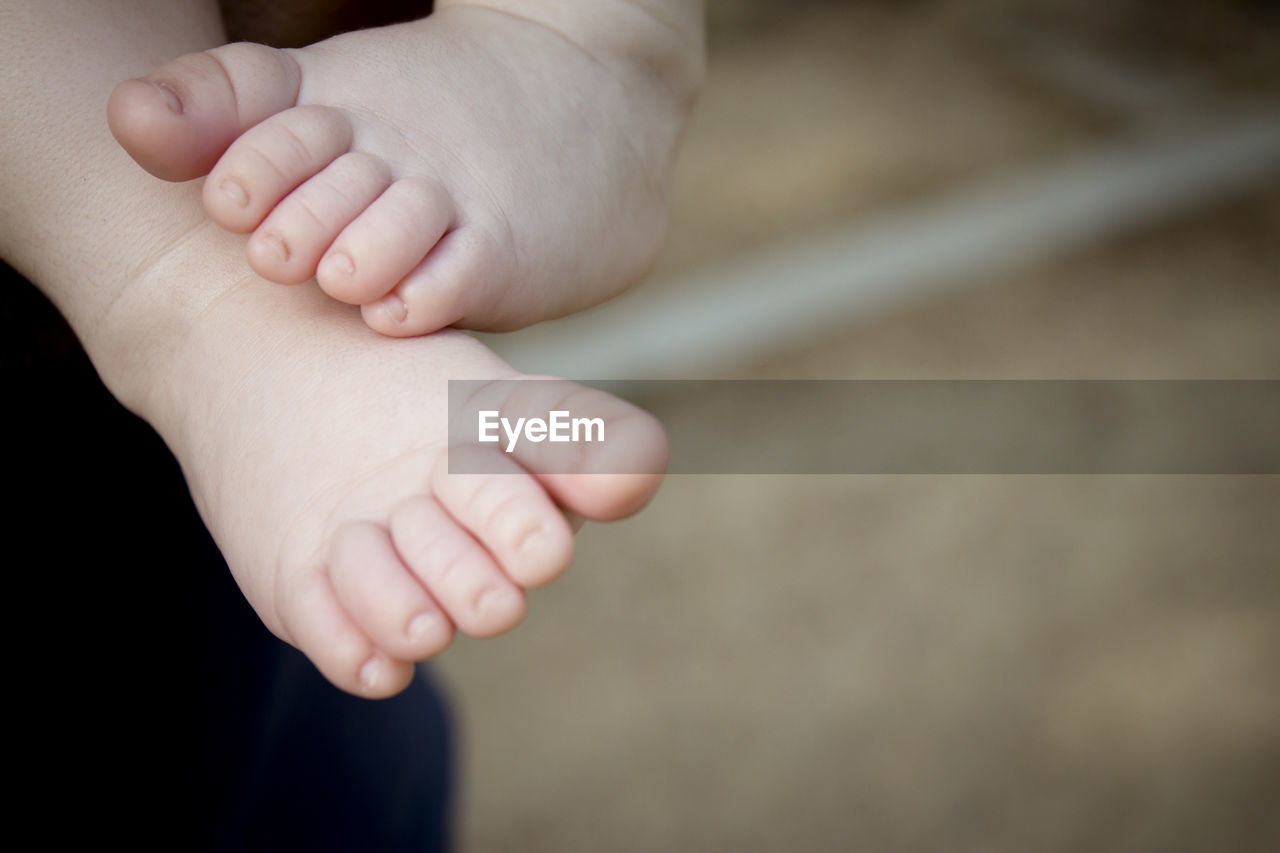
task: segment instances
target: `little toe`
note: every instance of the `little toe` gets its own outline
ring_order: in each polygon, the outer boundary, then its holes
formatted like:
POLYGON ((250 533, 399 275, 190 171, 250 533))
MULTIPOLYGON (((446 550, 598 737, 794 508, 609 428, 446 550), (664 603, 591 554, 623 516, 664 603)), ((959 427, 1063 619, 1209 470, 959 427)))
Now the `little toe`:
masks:
POLYGON ((399 337, 424 335, 448 326, 503 331, 519 327, 519 323, 507 326, 478 319, 501 313, 501 304, 508 299, 518 302, 538 298, 535 292, 516 293, 523 280, 513 275, 509 254, 500 250, 500 243, 481 227, 467 226, 453 230, 443 237, 433 251, 382 299, 361 305, 366 325, 385 335, 399 337))
POLYGON ((356 624, 391 658, 402 660, 421 660, 436 655, 449 645, 453 637, 453 626, 418 580, 404 565, 395 550, 388 531, 382 527, 368 522, 352 522, 339 529, 333 538, 330 561, 330 575, 339 600, 356 624))
POLYGON ((364 210, 335 240, 317 270, 317 280, 324 291, 338 300, 352 304, 363 304, 381 298, 422 261, 454 223, 456 212, 452 199, 441 184, 423 178, 407 177, 396 181, 364 210))
POLYGON ((545 585, 563 573, 573 559, 574 538, 568 522, 541 485, 514 461, 485 449, 494 456, 485 465, 486 474, 449 474, 447 457, 437 465, 432 476, 433 491, 447 511, 483 545, 512 580, 527 588, 545 585))
POLYGON ((526 608, 523 592, 511 582, 489 555, 431 498, 419 497, 404 502, 393 512, 390 522, 391 533, 396 549, 459 629, 472 636, 489 637, 511 629, 523 618, 526 608))
POLYGON ((330 682, 339 688, 356 695, 372 698, 391 696, 403 690, 413 678, 413 664, 390 658, 359 628, 341 605, 328 576, 319 569, 307 569, 281 582, 277 610, 287 635, 286 639, 302 651, 330 682))
POLYGON ((295 105, 301 75, 289 53, 262 45, 238 43, 180 57, 137 79, 127 80, 118 85, 108 100, 108 124, 115 138, 144 169, 165 180, 184 181, 206 174, 236 137, 269 116, 295 105))
POLYGON ((301 106, 284 111, 250 129, 233 142, 211 171, 203 189, 205 210, 216 223, 233 232, 246 233, 255 229, 276 204, 290 192, 350 149, 352 135, 351 120, 340 110, 319 106, 301 106))
POLYGON ((294 190, 278 203, 250 238, 246 250, 250 266, 265 279, 283 284, 297 284, 315 276, 318 261, 337 235, 388 187, 391 181, 389 167, 379 158, 356 152, 343 155, 294 190))

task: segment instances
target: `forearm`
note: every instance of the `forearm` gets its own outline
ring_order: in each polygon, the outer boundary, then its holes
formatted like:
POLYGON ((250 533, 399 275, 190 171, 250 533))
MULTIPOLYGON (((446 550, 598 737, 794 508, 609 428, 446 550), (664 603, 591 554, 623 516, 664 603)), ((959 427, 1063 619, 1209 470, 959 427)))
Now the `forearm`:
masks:
POLYGON ((112 139, 103 116, 110 87, 176 55, 217 44, 223 36, 215 2, 178 3, 167 0, 96 0, 89 2, 2 0, 0 7, 0 54, 5 57, 0 119, 0 247, 3 257, 44 291, 67 318, 110 386, 116 384, 149 338, 184 311, 198 310, 199 293, 168 294, 161 288, 143 300, 134 285, 159 258, 205 221, 194 186, 159 183, 137 167, 112 139))

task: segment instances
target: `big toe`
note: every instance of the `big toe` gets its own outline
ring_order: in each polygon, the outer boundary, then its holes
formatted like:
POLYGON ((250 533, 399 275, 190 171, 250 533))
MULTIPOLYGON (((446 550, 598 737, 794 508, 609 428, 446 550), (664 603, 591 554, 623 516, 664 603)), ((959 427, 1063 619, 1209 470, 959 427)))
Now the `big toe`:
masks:
POLYGON ((142 78, 126 80, 117 86, 108 100, 107 117, 112 133, 134 160, 151 174, 169 181, 185 181, 207 174, 224 151, 240 134, 269 116, 295 105, 300 79, 297 65, 287 52, 257 44, 239 43, 178 57, 142 78))
POLYGON ((535 477, 560 506, 582 518, 595 521, 615 521, 636 513, 653 498, 663 478, 670 450, 665 430, 652 414, 608 392, 562 379, 526 377, 522 379, 450 381, 450 470, 459 473, 500 473, 512 460, 535 477), (483 448, 487 442, 498 447, 483 448))

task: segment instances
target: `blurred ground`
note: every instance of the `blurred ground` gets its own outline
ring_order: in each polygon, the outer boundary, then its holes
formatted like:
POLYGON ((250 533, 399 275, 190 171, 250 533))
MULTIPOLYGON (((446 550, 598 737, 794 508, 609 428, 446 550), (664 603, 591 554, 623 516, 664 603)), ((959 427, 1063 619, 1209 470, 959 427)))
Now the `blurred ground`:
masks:
MULTIPOLYGON (((461 642, 438 663, 459 704, 466 764, 463 848, 476 851, 674 850, 960 850, 1273 851, 1280 841, 1280 477, 730 477, 671 477, 654 505, 629 523, 583 531, 577 565, 563 581, 533 595, 528 622, 501 641, 461 642)), ((780 3, 712 1, 713 76, 681 162, 670 251, 653 285, 821 223, 939 194, 956 182, 1031 164, 1124 131, 1280 96, 1280 18, 1267 3, 1076 3, 1035 0, 780 3)), ((740 366, 743 378, 1280 378, 1280 176, 1242 196, 1057 261, 1019 270, 740 366)))

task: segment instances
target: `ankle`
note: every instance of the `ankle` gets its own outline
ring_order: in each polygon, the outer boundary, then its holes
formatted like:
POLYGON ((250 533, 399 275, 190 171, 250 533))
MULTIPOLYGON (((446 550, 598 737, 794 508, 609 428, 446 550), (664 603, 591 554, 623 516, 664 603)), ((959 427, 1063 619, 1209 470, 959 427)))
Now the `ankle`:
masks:
POLYGON ((468 6, 498 12, 532 22, 553 30, 608 67, 623 74, 629 84, 637 80, 654 83, 682 117, 691 110, 701 90, 706 74, 705 26, 702 0, 593 0, 587 3, 565 3, 560 0, 438 0, 437 9, 468 6))
POLYGON ((691 111, 705 83, 707 65, 704 3, 700 0, 614 0, 627 11, 624 26, 630 27, 630 38, 614 47, 621 55, 628 57, 637 71, 658 81, 670 92, 684 114, 691 111))
POLYGON ((174 242, 138 262, 115 284, 113 298, 86 328, 75 328, 106 386, 121 403, 166 436, 163 426, 179 405, 171 394, 180 384, 180 367, 199 327, 205 323, 212 307, 247 279, 243 269, 230 262, 238 259, 238 252, 208 250, 235 239, 204 222, 174 242))

